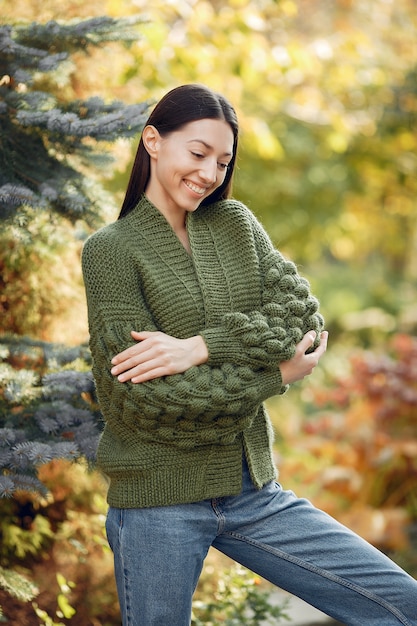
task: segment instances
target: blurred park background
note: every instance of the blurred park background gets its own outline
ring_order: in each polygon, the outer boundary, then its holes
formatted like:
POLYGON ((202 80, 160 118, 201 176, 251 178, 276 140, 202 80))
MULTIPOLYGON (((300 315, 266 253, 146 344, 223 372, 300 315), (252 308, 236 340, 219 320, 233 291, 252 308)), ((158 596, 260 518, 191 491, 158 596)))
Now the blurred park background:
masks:
MULTIPOLYGON (((328 352, 312 378, 294 386, 285 396, 267 402, 276 432, 276 456, 282 482, 353 528, 417 577, 417 8, 411 0, 0 0, 0 542, 0 621, 15 625, 115 626, 119 622, 110 555, 103 533, 106 485, 91 468, 101 421, 91 381, 86 312, 79 258, 86 236, 118 215, 141 128, 152 106, 167 90, 182 83, 201 82, 223 93, 236 107, 242 132, 233 194, 249 206, 266 227, 277 247, 297 264, 319 298, 330 336, 328 352)), ((256 600, 251 625, 269 614, 259 579, 214 558, 206 566, 197 595, 194 624, 239 624, 237 606, 248 612, 248 589, 256 600), (225 596, 225 577, 236 593, 233 599, 225 596), (217 607, 207 607, 207 597, 217 597, 217 607)))

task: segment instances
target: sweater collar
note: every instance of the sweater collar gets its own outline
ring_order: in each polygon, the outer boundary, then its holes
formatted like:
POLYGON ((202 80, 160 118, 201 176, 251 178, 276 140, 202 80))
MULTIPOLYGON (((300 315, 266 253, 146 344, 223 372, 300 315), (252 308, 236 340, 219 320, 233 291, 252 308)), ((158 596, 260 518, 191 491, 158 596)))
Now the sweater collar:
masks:
POLYGON ((175 256, 182 255, 190 256, 175 232, 161 211, 143 194, 137 205, 130 213, 132 227, 139 230, 142 237, 146 238, 157 251, 162 254, 173 253, 175 256))

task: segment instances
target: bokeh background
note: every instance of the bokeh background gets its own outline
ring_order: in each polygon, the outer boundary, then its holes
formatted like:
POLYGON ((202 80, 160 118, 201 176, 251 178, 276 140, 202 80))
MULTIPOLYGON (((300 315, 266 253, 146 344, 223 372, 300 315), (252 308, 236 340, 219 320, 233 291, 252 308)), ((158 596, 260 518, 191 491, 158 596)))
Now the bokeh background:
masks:
MULTIPOLYGON (((242 133, 233 194, 249 206, 265 226, 277 247, 297 264, 319 298, 330 336, 328 352, 312 378, 294 386, 285 396, 267 402, 276 432, 276 456, 282 482, 358 531, 417 577, 417 34, 417 12, 414 0, 28 0, 0 0, 0 25, 13 37, 31 24, 66 23, 70 29, 90 18, 121 20, 130 35, 117 39, 101 31, 84 41, 56 40, 54 50, 68 55, 52 69, 32 68, 31 80, 18 79, 6 44, 0 48, 0 186, 24 181, 13 161, 14 142, 24 125, 17 112, 31 107, 43 115, 99 96, 104 103, 120 102, 131 109, 141 103, 144 112, 170 88, 186 82, 202 82, 227 96, 238 112, 242 133), (40 92, 49 96, 42 101, 25 97, 40 92)), ((128 179, 142 118, 138 115, 131 128, 101 136, 60 131, 66 142, 51 135, 50 127, 34 119, 24 128, 28 142, 28 161, 39 159, 40 151, 29 152, 33 136, 47 155, 62 162, 70 156, 72 170, 91 184, 85 197, 95 200, 74 212, 50 200, 5 203, 0 223, 0 357, 0 424, 3 479, 30 472, 50 491, 4 488, 0 504, 0 598, 6 622, 17 625, 62 624, 111 626, 119 623, 109 554, 103 533, 105 480, 85 467, 89 455, 79 444, 72 463, 70 454, 47 454, 38 447, 59 431, 38 430, 39 391, 50 373, 89 372, 87 317, 79 260, 83 241, 97 226, 116 219, 128 179), (20 452, 36 440, 22 468, 10 461, 19 443, 20 452), (96 150, 113 158, 97 165, 96 150), (30 582, 25 596, 22 576, 30 582)), ((211 557, 199 587, 200 608, 229 565, 211 557)), ((80 385, 76 402, 99 424, 92 390, 80 385)), ((53 29, 19 43, 55 53, 47 39, 53 29)), ((217 618, 207 614, 204 623, 226 623, 226 601, 219 596, 217 618)), ((250 586, 244 574, 233 583, 237 589, 250 586)), ((70 440, 75 421, 58 437, 70 440)), ((49 415, 59 421, 60 411, 49 415)))

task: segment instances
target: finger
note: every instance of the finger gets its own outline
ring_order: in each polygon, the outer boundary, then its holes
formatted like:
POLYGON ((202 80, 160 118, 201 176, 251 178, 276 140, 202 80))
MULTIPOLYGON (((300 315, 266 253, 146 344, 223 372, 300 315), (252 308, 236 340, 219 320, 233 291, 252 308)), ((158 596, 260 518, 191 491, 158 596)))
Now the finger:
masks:
MULTIPOLYGON (((111 363, 113 364, 117 364, 141 352, 141 342, 140 344, 136 344, 117 354, 112 358, 111 363)), ((131 335, 135 338, 136 341, 143 341, 156 333, 149 332, 145 331, 131 331, 131 335)))
POLYGON ((299 343, 298 346, 300 352, 304 353, 310 348, 313 346, 316 338, 316 332, 313 330, 311 330, 307 332, 299 343))
POLYGON ((152 371, 165 369, 166 371, 166 366, 162 366, 160 362, 156 360, 151 360, 135 366, 129 369, 124 371, 117 376, 119 382, 125 382, 131 380, 136 377, 140 377, 145 376, 152 371))
POLYGON ((131 359, 139 354, 139 352, 130 348, 116 355, 112 358, 111 363, 114 365, 118 365, 131 359))
POLYGON ((315 351, 315 353, 321 356, 325 352, 327 348, 328 338, 328 332, 326 331, 321 332, 320 343, 319 345, 315 351))
POLYGON ((130 355, 126 354, 126 352, 119 355, 112 360, 113 367, 111 368, 111 372, 113 375, 117 375, 125 371, 132 369, 137 366, 144 364, 154 358, 153 353, 151 347, 143 349, 143 351, 136 351, 130 355))
POLYGON ((126 371, 130 370, 144 362, 143 358, 139 363, 137 358, 129 358, 131 359, 126 359, 112 367, 110 371, 113 376, 116 376, 126 371))
POLYGON ((149 345, 144 341, 144 337, 141 342, 130 347, 114 356, 111 361, 112 364, 115 365, 119 364, 129 359, 134 358, 139 355, 143 354, 149 349, 149 345))
POLYGON ((138 331, 132 330, 131 332, 131 336, 140 341, 151 337, 157 335, 161 335, 160 331, 138 331))
POLYGON ((160 377, 165 376, 169 373, 163 368, 159 367, 154 369, 140 375, 136 376, 131 379, 131 382, 135 384, 149 381, 160 377))
POLYGON ((156 378, 168 375, 170 374, 169 368, 155 364, 153 366, 147 367, 145 371, 140 372, 139 368, 135 368, 128 372, 126 372, 119 376, 118 377, 119 382, 143 383, 156 378))
POLYGON ((139 352, 136 345, 130 347, 114 356, 111 361, 112 364, 117 364, 127 360, 139 352))
POLYGON ((149 359, 148 350, 145 350, 141 352, 133 352, 129 353, 125 351, 114 357, 111 362, 115 367, 111 370, 113 374, 129 369, 149 359))

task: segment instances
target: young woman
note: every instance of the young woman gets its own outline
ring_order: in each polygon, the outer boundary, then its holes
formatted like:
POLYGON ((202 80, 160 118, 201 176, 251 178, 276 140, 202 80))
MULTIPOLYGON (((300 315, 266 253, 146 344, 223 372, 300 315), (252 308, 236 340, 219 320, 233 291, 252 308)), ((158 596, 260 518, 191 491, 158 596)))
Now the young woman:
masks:
POLYGON ((272 451, 272 429, 262 402, 285 391, 288 385, 311 374, 326 349, 327 337, 315 298, 293 264, 282 258, 253 214, 245 206, 229 197, 238 144, 238 125, 233 107, 221 96, 200 85, 186 85, 170 91, 154 109, 143 131, 120 218, 91 236, 84 246, 83 265, 89 313, 90 340, 97 391, 105 425, 98 451, 98 465, 109 478, 107 532, 114 556, 118 592, 124 626, 189 626, 192 598, 209 546, 213 546, 265 578, 348 625, 417 625, 417 582, 371 546, 305 500, 284 489, 277 483, 272 451))

